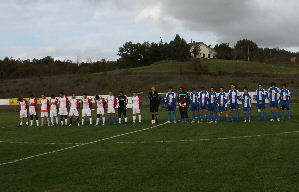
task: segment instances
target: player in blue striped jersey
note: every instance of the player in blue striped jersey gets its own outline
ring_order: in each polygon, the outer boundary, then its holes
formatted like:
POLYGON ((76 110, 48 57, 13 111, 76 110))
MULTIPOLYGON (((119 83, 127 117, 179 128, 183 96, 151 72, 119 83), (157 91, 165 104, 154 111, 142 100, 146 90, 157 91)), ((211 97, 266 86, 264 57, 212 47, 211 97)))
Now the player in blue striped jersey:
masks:
POLYGON ((283 84, 282 87, 282 89, 280 93, 280 107, 282 111, 282 119, 283 121, 285 117, 284 116, 284 112, 286 108, 288 111, 288 117, 289 121, 291 119, 290 106, 290 95, 291 95, 290 91, 286 88, 286 84, 283 84))
POLYGON ((168 113, 168 123, 170 123, 171 119, 171 113, 173 113, 174 123, 176 123, 176 111, 175 113, 176 107, 176 93, 174 93, 172 87, 170 87, 168 88, 169 92, 167 93, 166 94, 165 101, 167 106, 166 106, 168 113))
POLYGON ((198 121, 200 121, 199 109, 198 96, 198 91, 197 93, 195 88, 192 88, 192 92, 190 94, 190 109, 192 112, 192 122, 190 123, 196 123, 196 113, 197 115, 198 121))
POLYGON ((270 105, 271 111, 271 119, 270 121, 274 122, 274 113, 276 110, 276 117, 277 121, 280 121, 279 116, 278 108, 279 102, 279 96, 280 90, 273 81, 271 84, 271 86, 268 90, 268 98, 270 102, 269 107, 270 105))
POLYGON ((208 94, 208 110, 210 113, 210 122, 208 123, 212 123, 215 122, 216 124, 218 119, 217 114, 217 94, 218 93, 214 92, 214 87, 212 87, 211 86, 210 91, 208 94), (215 115, 215 120, 214 117, 214 113, 215 115))
POLYGON ((221 113, 223 113, 224 112, 226 116, 227 121, 229 121, 229 118, 227 110, 227 102, 228 100, 227 95, 224 91, 224 88, 222 87, 221 86, 220 91, 217 98, 218 110, 218 122, 220 121, 221 117, 221 113))
POLYGON ((261 118, 261 111, 263 111, 264 120, 268 119, 266 117, 266 113, 265 108, 266 110, 266 106, 267 92, 266 93, 265 89, 263 89, 263 86, 260 82, 256 91, 255 95, 254 97, 257 102, 256 106, 258 110, 258 120, 262 119, 261 118))
POLYGON ((199 108, 200 112, 200 121, 197 122, 202 123, 204 120, 204 114, 206 114, 207 122, 209 122, 209 115, 207 109, 208 111, 208 92, 204 90, 206 89, 203 87, 202 86, 201 90, 198 95, 199 108))
POLYGON ((239 121, 239 107, 238 103, 239 95, 239 91, 237 90, 237 86, 235 84, 231 84, 231 90, 229 92, 229 102, 230 106, 231 120, 233 123, 234 117, 233 118, 234 109, 236 112, 236 120, 239 121))
POLYGON ((248 115, 248 121, 250 124, 251 120, 251 101, 252 101, 251 97, 248 92, 248 88, 245 87, 243 90, 244 92, 242 96, 241 97, 242 104, 243 108, 244 116, 244 121, 246 124, 247 120, 247 113, 248 115))

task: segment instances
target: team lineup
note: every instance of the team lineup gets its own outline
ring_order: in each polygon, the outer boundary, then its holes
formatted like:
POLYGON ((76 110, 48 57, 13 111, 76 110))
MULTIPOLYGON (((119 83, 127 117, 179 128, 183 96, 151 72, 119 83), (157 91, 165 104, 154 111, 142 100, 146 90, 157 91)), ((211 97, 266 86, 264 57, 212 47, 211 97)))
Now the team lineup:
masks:
MULTIPOLYGON (((194 88, 189 94, 182 86, 177 95, 170 86, 168 92, 164 97, 161 97, 153 85, 148 95, 152 117, 151 124, 158 123, 159 109, 160 104, 165 104, 168 112, 168 123, 170 123, 173 115, 173 122, 177 124, 176 109, 178 105, 181 117, 181 122, 188 122, 188 113, 189 107, 192 114, 192 119, 191 123, 217 123, 221 121, 222 115, 225 115, 225 120, 231 122, 240 120, 239 113, 239 101, 241 102, 244 122, 251 122, 252 99, 256 101, 256 106, 258 113, 258 120, 262 119, 267 120, 266 107, 267 99, 271 110, 271 117, 270 121, 274 121, 276 116, 276 121, 285 120, 285 109, 288 113, 289 121, 291 117, 290 108, 290 92, 284 83, 280 90, 275 83, 271 83, 270 88, 266 91, 260 82, 253 98, 249 93, 248 88, 244 87, 242 95, 235 84, 231 84, 231 88, 228 93, 225 92, 224 87, 220 87, 218 94, 212 86, 208 92, 203 86, 199 92, 194 88), (281 110, 281 118, 280 120, 279 107, 281 110)), ((80 100, 74 93, 69 98, 61 91, 58 98, 53 95, 48 99, 45 94, 41 94, 40 107, 40 112, 41 124, 39 123, 37 100, 32 94, 28 100, 21 97, 18 99, 20 107, 20 122, 19 126, 23 126, 24 122, 29 126, 34 126, 34 117, 36 122, 36 126, 44 126, 46 118, 48 127, 57 125, 66 126, 73 126, 73 118, 76 118, 76 125, 81 126, 85 126, 85 119, 89 119, 89 125, 93 125, 92 113, 93 103, 93 99, 96 105, 96 112, 97 116, 95 126, 105 125, 107 116, 109 125, 122 124, 122 117, 125 123, 128 123, 127 110, 128 99, 124 92, 120 91, 118 96, 115 96, 111 90, 106 98, 97 95, 93 98, 88 97, 85 92, 80 100), (81 116, 81 122, 79 111, 82 105, 81 116), (116 117, 116 108, 118 113, 118 123, 116 117), (30 116, 30 125, 28 118, 30 116)), ((133 116, 132 121, 135 125, 138 116, 138 123, 141 123, 141 107, 142 103, 141 98, 136 92, 133 92, 132 103, 132 110, 133 116)))

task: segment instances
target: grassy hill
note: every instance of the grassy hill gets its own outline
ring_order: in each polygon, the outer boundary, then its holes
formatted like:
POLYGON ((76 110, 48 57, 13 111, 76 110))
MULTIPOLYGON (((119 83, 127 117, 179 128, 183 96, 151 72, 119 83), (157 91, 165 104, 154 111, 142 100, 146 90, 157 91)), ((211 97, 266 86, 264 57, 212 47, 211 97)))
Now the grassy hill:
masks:
POLYGON ((7 98, 23 96, 27 97, 32 93, 38 97, 43 91, 48 95, 52 93, 58 95, 58 92, 63 91, 68 95, 73 92, 80 96, 84 92, 90 95, 101 94, 106 94, 111 90, 116 93, 120 90, 125 91, 127 95, 131 95, 132 91, 145 92, 143 100, 147 101, 146 93, 152 85, 156 85, 159 92, 166 92, 168 87, 172 85, 176 91, 179 86, 183 86, 188 90, 194 87, 198 89, 203 86, 207 88, 213 86, 217 89, 223 85, 227 90, 232 82, 237 83, 240 88, 247 86, 252 91, 256 90, 257 84, 260 82, 264 83, 267 89, 273 80, 279 85, 283 83, 287 83, 289 88, 292 92, 292 98, 299 102, 299 93, 297 90, 299 86, 299 67, 293 66, 282 66, 278 65, 254 62, 217 60, 201 60, 201 66, 193 61, 182 62, 172 61, 163 61, 147 66, 135 68, 123 69, 107 72, 91 74, 86 74, 64 75, 26 79, 8 80, 0 82, 0 98, 7 98), (204 69, 205 73, 202 72, 204 69))
MULTIPOLYGON (((261 74, 294 74, 299 73, 299 66, 281 66, 273 64, 262 63, 258 62, 252 62, 233 60, 222 60, 214 59, 212 60, 201 60, 201 64, 208 72, 213 73, 220 73, 218 72, 227 73, 236 73, 236 72, 261 74)), ((164 72, 162 73, 169 72, 196 72, 196 63, 189 61, 185 62, 173 61, 160 61, 148 66, 140 67, 135 68, 123 69, 112 71, 109 73, 135 72, 164 72)))

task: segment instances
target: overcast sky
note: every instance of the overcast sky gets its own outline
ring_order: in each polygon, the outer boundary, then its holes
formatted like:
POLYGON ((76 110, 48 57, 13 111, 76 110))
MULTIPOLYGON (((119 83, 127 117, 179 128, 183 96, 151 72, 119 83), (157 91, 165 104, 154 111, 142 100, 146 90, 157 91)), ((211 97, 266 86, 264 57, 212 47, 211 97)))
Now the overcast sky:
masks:
POLYGON ((233 46, 237 40, 244 38, 251 39, 263 47, 276 47, 283 48, 293 51, 299 51, 299 0, 294 0, 0 0, 0 59, 6 56, 25 59, 40 58, 50 55, 58 59, 69 59, 76 60, 79 55, 84 61, 87 57, 96 60, 104 58, 109 59, 116 59, 118 48, 127 41, 139 42, 148 41, 158 42, 161 36, 165 42, 173 39, 177 33, 184 37, 189 43, 191 39, 213 45, 223 42, 228 42, 233 46))

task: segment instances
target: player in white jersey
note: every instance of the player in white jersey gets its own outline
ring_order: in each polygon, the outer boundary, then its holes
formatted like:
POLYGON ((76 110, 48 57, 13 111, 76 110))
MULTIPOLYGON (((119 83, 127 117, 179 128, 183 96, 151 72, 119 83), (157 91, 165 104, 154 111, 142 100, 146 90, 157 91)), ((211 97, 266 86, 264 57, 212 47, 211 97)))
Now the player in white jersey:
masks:
POLYGON ((45 94, 42 94, 41 97, 42 98, 41 101, 41 126, 44 126, 44 118, 48 118, 47 119, 48 126, 50 126, 49 113, 49 107, 50 109, 49 101, 45 96, 45 94))
POLYGON ((26 100, 21 97, 18 100, 20 107, 20 122, 19 126, 23 126, 23 122, 25 118, 26 119, 26 123, 27 127, 29 125, 28 120, 28 115, 27 117, 28 112, 28 109, 27 100, 26 100))
POLYGON ((92 103, 92 99, 87 97, 87 94, 85 93, 83 93, 83 97, 81 101, 82 105, 82 127, 84 124, 84 118, 87 117, 89 118, 90 124, 91 126, 92 124, 92 118, 91 113, 92 103))
POLYGON ((142 104, 140 96, 137 95, 137 92, 135 92, 134 91, 132 100, 133 102, 133 109, 132 107, 133 113, 133 122, 135 125, 136 117, 138 114, 139 122, 140 124, 141 122, 141 116, 140 109, 142 104))
POLYGON ((80 99, 77 99, 75 94, 73 93, 72 92, 72 96, 70 100, 69 99, 70 110, 69 115, 70 121, 70 125, 68 126, 72 126, 73 118, 75 116, 77 120, 77 125, 80 126, 79 117, 79 111, 80 103, 80 99))
POLYGON ((39 123, 37 113, 37 99, 32 95, 31 95, 28 101, 28 104, 27 104, 29 107, 29 114, 31 119, 30 122, 30 126, 33 126, 33 119, 35 115, 35 117, 37 126, 39 126, 39 123))
POLYGON ((104 98, 97 95, 95 98, 95 101, 97 105, 97 117, 96 126, 98 126, 100 122, 100 117, 102 116, 103 125, 105 125, 105 108, 106 102, 104 98))
POLYGON ((112 116, 113 118, 114 125, 116 125, 115 108, 117 105, 117 101, 116 96, 114 96, 112 91, 110 91, 108 97, 107 96, 108 109, 107 114, 108 112, 109 120, 109 125, 111 125, 112 121, 111 123, 112 118, 111 120, 112 116))
POLYGON ((57 110, 58 100, 52 93, 51 97, 49 105, 50 103, 50 112, 51 124, 53 127, 55 123, 54 121, 54 117, 56 121, 56 125, 60 124, 59 123, 59 120, 57 110))
POLYGON ((61 117, 61 125, 63 126, 65 122, 66 127, 68 123, 67 114, 68 116, 68 110, 67 108, 69 104, 69 101, 67 97, 65 96, 63 92, 60 92, 60 96, 58 101, 59 109, 59 114, 61 117))

